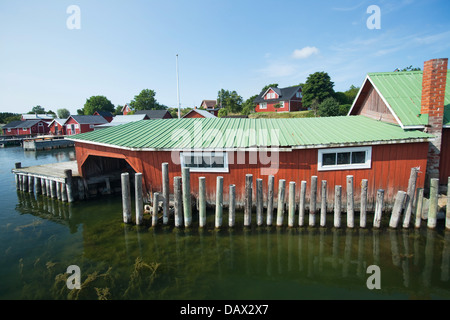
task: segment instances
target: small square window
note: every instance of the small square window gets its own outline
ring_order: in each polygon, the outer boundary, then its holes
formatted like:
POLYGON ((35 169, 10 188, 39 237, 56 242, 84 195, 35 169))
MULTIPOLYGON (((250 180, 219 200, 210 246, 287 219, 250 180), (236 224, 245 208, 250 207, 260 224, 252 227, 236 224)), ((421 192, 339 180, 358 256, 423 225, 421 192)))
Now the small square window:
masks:
POLYGON ((370 146, 368 147, 335 148, 326 149, 322 149, 318 150, 318 171, 335 170, 367 169, 371 167, 371 153, 372 149, 370 146))

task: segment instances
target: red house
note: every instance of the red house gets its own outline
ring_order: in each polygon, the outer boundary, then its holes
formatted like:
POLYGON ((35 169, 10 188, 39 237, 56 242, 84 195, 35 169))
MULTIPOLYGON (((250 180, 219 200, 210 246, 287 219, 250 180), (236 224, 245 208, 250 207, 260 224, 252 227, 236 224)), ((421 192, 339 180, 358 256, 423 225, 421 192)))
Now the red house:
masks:
POLYGON ((431 134, 436 137, 430 144, 426 171, 429 178, 439 178, 441 184, 447 184, 447 180, 450 175, 450 75, 448 71, 448 59, 434 59, 424 62, 424 71, 369 73, 366 78, 350 110, 348 115, 363 115, 381 121, 397 125, 406 130, 421 130, 431 134))
POLYGON ((23 135, 27 136, 32 135, 43 135, 48 133, 49 131, 48 123, 42 120, 26 120, 28 121, 23 121, 15 126, 16 135, 23 135))
POLYGON ((132 111, 130 107, 126 104, 125 104, 121 110, 122 114, 125 115, 126 115, 132 111))
POLYGON ((268 88, 265 92, 261 92, 257 98, 255 98, 254 102, 256 105, 255 112, 285 112, 298 111, 302 110, 302 90, 301 86, 292 86, 294 87, 280 88, 272 87, 268 88))
POLYGON ((203 100, 201 104, 200 103, 200 108, 202 108, 213 114, 213 115, 217 117, 218 115, 218 111, 221 109, 215 106, 217 106, 217 100, 203 100))
POLYGON ((65 135, 66 133, 65 123, 67 120, 68 119, 63 119, 55 118, 49 125, 49 132, 54 135, 65 135))
POLYGON ((112 121, 114 116, 113 116, 111 112, 105 111, 95 111, 93 115, 96 115, 104 117, 108 122, 111 122, 112 121))
POLYGON ((18 135, 18 130, 17 126, 24 122, 25 121, 18 120, 17 121, 13 121, 9 123, 2 127, 3 135, 13 136, 18 135))
POLYGON ((197 109, 195 108, 182 117, 183 118, 217 118, 217 117, 212 110, 207 110, 197 109))
POLYGON ((104 124, 109 122, 105 118, 99 115, 71 115, 65 123, 66 131, 66 135, 73 135, 93 131, 95 125, 99 125, 104 124))

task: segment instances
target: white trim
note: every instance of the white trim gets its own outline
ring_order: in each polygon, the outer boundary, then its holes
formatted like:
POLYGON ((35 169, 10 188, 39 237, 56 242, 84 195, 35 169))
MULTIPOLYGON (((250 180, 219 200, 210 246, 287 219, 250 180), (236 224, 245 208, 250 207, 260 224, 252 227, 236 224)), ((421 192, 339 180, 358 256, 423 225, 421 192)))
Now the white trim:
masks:
POLYGON ((357 95, 354 100, 352 105, 347 115, 348 116, 350 116, 352 111, 353 111, 353 109, 361 93, 363 88, 364 88, 364 86, 368 79, 368 75, 367 74, 363 82, 363 83, 360 88, 360 89, 357 94, 357 95))
MULTIPOLYGON (((341 148, 336 148, 318 149, 318 171, 326 171, 343 170, 366 169, 371 169, 371 161, 372 149, 371 145, 366 147, 341 148), (328 165, 324 166, 322 163, 323 154, 334 153, 344 153, 353 152, 365 152, 366 158, 365 163, 359 164, 353 164, 337 165, 339 164, 332 165, 328 165)), ((351 162, 351 157, 350 160, 351 162)))
POLYGON ((201 168, 189 167, 189 171, 192 172, 208 172, 227 173, 229 172, 228 161, 228 156, 227 152, 220 151, 216 152, 211 152, 207 151, 201 152, 197 152, 183 151, 185 152, 180 152, 180 162, 181 168, 182 168, 186 167, 184 161, 185 154, 186 155, 197 157, 210 158, 212 153, 217 153, 221 155, 223 155, 223 168, 211 167, 208 168, 202 167, 201 168))
POLYGON ((267 102, 261 102, 260 101, 259 106, 260 104, 259 109, 267 109, 267 102), (264 107, 262 106, 265 105, 264 107))

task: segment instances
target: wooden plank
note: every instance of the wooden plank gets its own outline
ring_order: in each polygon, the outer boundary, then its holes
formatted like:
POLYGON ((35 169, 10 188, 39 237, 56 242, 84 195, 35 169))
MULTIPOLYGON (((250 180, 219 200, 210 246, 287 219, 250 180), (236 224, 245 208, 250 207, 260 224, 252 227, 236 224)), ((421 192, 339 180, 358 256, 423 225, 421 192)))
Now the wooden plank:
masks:
POLYGON ((400 217, 402 212, 403 206, 406 196, 406 192, 402 191, 398 191, 394 205, 391 215, 391 217, 389 225, 391 228, 397 228, 400 217))
MULTIPOLYGON (((123 222, 127 224, 132 222, 131 217, 131 201, 130 188, 129 173, 122 173, 121 178, 122 195, 123 217, 123 222)), ((63 188, 62 193, 66 194, 65 190, 63 188)), ((62 195, 62 199, 67 198, 63 195, 62 195)))
POLYGON ((266 224, 269 226, 271 226, 273 222, 273 212, 274 184, 274 177, 273 175, 269 175, 268 180, 268 187, 267 206, 267 217, 266 224))
POLYGON ((436 227, 437 219, 438 204, 439 186, 439 179, 433 177, 430 181, 430 194, 429 205, 428 216, 427 227, 431 229, 433 229, 436 227))
POLYGON ((320 226, 325 228, 326 224, 327 204, 327 182, 326 180, 322 180, 321 183, 321 200, 320 219, 320 226))
POLYGON ((403 222, 403 228, 409 228, 410 221, 413 210, 414 198, 418 174, 418 168, 414 167, 411 170, 405 202, 405 212, 403 222))
POLYGON ((299 208, 299 220, 298 224, 300 227, 304 226, 305 211, 306 201, 306 193, 307 181, 303 180, 304 181, 301 181, 300 195, 299 208))
POLYGON ((383 189, 379 189, 378 191, 377 189, 377 194, 375 210, 373 226, 375 228, 380 228, 382 216, 383 207, 384 203, 384 191, 383 189))
POLYGON ((342 195, 342 186, 338 185, 336 185, 335 188, 335 192, 334 211, 334 227, 336 228, 340 228, 341 226, 341 219, 342 195))
POLYGON ((223 177, 219 175, 216 179, 216 197, 215 218, 215 226, 216 228, 220 228, 222 227, 223 213, 223 177))
POLYGON ((310 201, 309 216, 309 226, 315 226, 316 209, 317 191, 317 181, 318 177, 316 176, 312 176, 311 179, 310 201))
POLYGON ((290 227, 294 227, 295 215, 295 210, 296 206, 295 199, 295 195, 296 183, 293 181, 292 180, 289 184, 289 200, 288 219, 288 226, 290 227))
POLYGON ((360 227, 362 228, 366 228, 367 210, 367 202, 368 184, 368 180, 366 179, 362 179, 361 182, 361 190, 360 209, 360 227))
POLYGON ((349 174, 346 178, 347 192, 347 227, 349 228, 353 228, 354 226, 354 203, 353 176, 349 174))
POLYGON ((280 178, 279 183, 278 194, 277 203, 278 201, 277 208, 277 226, 282 226, 283 224, 284 217, 285 195, 285 184, 286 180, 280 178))

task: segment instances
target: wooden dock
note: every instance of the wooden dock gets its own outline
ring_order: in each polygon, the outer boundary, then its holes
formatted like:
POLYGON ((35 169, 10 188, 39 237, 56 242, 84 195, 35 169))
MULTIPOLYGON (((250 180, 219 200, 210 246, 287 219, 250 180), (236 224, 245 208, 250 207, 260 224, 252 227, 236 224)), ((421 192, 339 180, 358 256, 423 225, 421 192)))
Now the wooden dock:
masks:
POLYGON ((73 147, 75 142, 64 139, 64 137, 45 136, 43 137, 38 137, 34 138, 24 139, 22 144, 24 150, 47 150, 63 148, 73 147))

